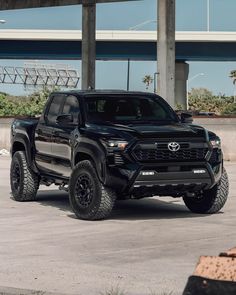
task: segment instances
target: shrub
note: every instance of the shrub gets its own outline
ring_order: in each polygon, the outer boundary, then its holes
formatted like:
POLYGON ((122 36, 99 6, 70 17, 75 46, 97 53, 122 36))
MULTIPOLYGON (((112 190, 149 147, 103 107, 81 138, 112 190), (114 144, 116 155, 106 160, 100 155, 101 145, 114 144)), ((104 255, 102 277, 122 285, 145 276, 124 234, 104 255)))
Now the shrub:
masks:
POLYGON ((224 109, 222 113, 222 114, 227 115, 236 115, 236 103, 230 103, 232 104, 228 104, 224 109))
POLYGON ((231 112, 230 114, 236 114, 231 111, 233 107, 231 106, 232 107, 229 106, 233 104, 233 97, 227 97, 224 95, 214 96, 213 93, 208 90, 204 88, 198 88, 194 89, 194 87, 189 94, 189 108, 191 111, 204 112, 212 112, 218 115, 226 114, 230 113, 225 113, 225 109, 227 112, 231 112), (229 111, 228 111, 227 110, 228 106, 229 107, 229 111))
POLYGON ((43 110, 46 101, 49 95, 50 91, 50 90, 45 88, 40 92, 36 92, 28 96, 20 96, 16 97, 7 95, 8 94, 1 93, 0 96, 0 116, 36 116, 41 114, 43 110))

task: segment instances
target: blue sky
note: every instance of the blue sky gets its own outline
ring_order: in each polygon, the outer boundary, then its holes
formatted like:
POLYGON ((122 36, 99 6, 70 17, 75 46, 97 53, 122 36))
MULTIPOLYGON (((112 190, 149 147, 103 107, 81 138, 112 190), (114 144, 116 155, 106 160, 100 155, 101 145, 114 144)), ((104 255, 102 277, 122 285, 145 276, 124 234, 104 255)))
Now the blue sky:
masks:
MULTIPOLYGON (((0 11, 0 19, 6 20, 6 24, 0 25, 0 29, 81 29, 81 6, 73 6, 22 10, 14 11, 0 11)), ((103 4, 97 5, 97 29, 124 30, 143 22, 156 19, 157 7, 157 0, 142 0, 144 1, 103 4)), ((229 95, 233 95, 233 86, 232 82, 228 76, 230 71, 236 68, 236 62, 225 63, 205 62, 190 62, 190 78, 199 73, 205 73, 188 83, 190 87, 205 87, 217 94, 222 93, 229 95)), ((176 30, 203 31, 207 29, 207 0, 176 0, 176 30)), ((210 30, 215 31, 236 31, 236 19, 235 15, 236 7, 236 0, 210 0, 210 30)), ((97 62, 97 88, 126 88, 126 78, 127 62, 110 62, 97 62)), ((146 74, 153 74, 156 70, 156 62, 131 62, 131 79, 130 83, 131 89, 141 90, 145 90, 145 86, 142 82, 142 77, 146 74)), ((20 94, 24 92, 23 87, 17 86, 0 85, 0 91, 10 92, 16 94, 20 94)), ((8 61, 2 60, 0 65, 23 65, 24 61, 8 61)), ((81 65, 80 61, 62 61, 75 67, 81 73, 81 65)), ((150 23, 138 29, 142 30, 156 30, 156 23, 150 23)))

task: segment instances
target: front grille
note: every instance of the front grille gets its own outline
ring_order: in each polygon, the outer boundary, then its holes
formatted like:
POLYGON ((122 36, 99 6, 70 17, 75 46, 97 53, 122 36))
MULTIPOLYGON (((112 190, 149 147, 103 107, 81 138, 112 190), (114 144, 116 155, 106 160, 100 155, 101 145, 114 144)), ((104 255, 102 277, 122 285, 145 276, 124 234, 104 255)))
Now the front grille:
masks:
MULTIPOLYGON (((175 152, 170 151, 163 146, 163 148, 158 149, 142 149, 138 147, 134 149, 133 154, 133 155, 137 161, 142 162, 150 162, 169 161, 189 161, 204 160, 209 149, 205 148, 186 148, 180 147, 180 150, 179 150, 175 152)), ((164 145, 167 146, 167 144, 164 145)))

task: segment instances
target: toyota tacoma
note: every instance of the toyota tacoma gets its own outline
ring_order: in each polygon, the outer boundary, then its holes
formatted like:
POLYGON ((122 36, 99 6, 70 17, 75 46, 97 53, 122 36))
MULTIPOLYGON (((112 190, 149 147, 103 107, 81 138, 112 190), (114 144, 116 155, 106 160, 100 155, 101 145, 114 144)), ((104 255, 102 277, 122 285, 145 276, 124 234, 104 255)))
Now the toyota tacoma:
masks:
POLYGON ((68 191, 71 207, 78 218, 88 220, 95 220, 107 218, 110 214, 116 200, 135 199, 156 196, 164 196, 181 197, 189 210, 195 213, 210 214, 218 212, 224 205, 228 196, 228 178, 223 162, 220 138, 214 133, 192 123, 192 117, 187 112, 177 115, 164 99, 154 94, 139 92, 113 91, 71 91, 69 92, 55 92, 50 95, 40 118, 26 119, 17 119, 12 123, 11 132, 11 151, 12 159, 10 172, 11 186, 13 198, 17 201, 30 201, 35 200, 39 185, 49 185, 54 184, 68 191))

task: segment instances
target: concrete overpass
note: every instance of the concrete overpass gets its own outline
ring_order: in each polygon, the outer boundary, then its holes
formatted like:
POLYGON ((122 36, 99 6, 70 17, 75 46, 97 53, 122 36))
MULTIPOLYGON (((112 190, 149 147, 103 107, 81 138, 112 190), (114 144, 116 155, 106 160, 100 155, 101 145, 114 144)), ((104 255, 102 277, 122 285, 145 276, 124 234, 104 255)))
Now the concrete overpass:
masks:
MULTIPOLYGON (((70 59, 82 59, 82 32, 75 30, 0 30, 0 59, 61 59, 65 60, 70 59)), ((177 102, 185 106, 186 104, 186 86, 188 77, 189 67, 186 61, 236 61, 236 32, 198 32, 176 32, 176 43, 175 50, 176 54, 175 79, 175 98, 177 102)), ((156 31, 96 31, 96 38, 97 42, 96 49, 96 60, 151 60, 156 61, 157 57, 157 40, 158 36, 156 31)))
MULTIPOLYGON (((91 87, 95 89, 95 70, 96 48, 95 36, 96 28, 96 5, 100 3, 106 3, 128 1, 140 1, 138 0, 27 0, 23 1, 15 0, 0 0, 0 10, 6 10, 23 9, 36 8, 49 7, 62 6, 75 5, 82 4, 82 32, 83 36, 82 41, 82 88, 87 89, 91 87)), ((174 0, 166 0, 169 1, 176 1, 174 0)))
MULTIPOLYGON (((68 5, 82 4, 82 85, 82 89, 88 89, 90 86, 95 87, 95 71, 96 49, 95 32, 96 34, 96 5, 99 3, 126 1, 135 1, 133 0, 29 0, 25 1, 9 0, 0 0, 0 10, 22 9, 42 7, 48 7, 68 5)), ((157 60, 159 73, 157 78, 158 82, 158 90, 159 94, 166 98, 173 107, 175 103, 175 16, 175 0, 157 0, 158 12, 158 32, 159 32, 157 45, 159 54, 159 59, 157 60)))
MULTIPOLYGON (((75 30, 0 30, 0 59, 7 59, 81 59, 82 53, 82 32, 75 30)), ((97 47, 96 60, 156 60, 157 35, 157 31, 117 31, 105 30, 96 32, 97 47)), ((176 61, 236 61, 236 32, 176 32, 176 61)))

